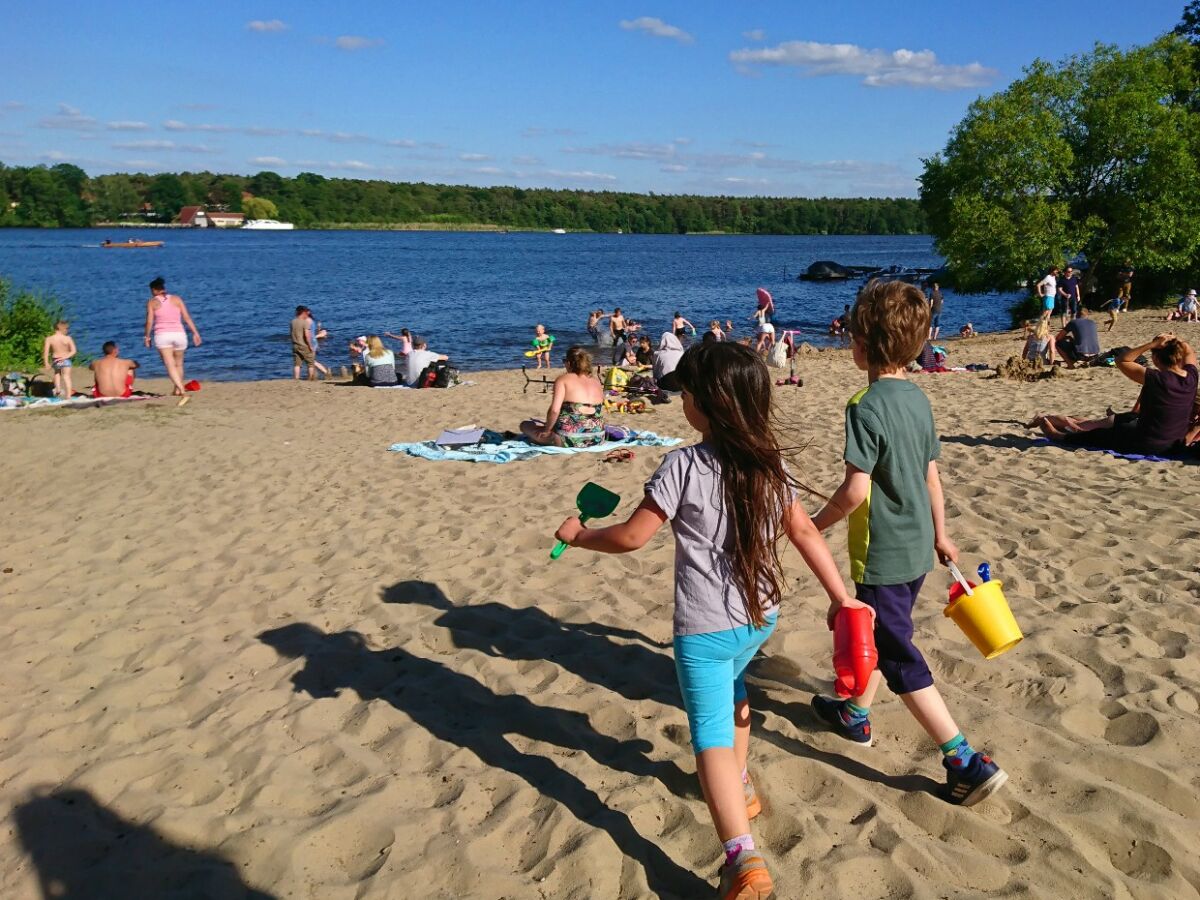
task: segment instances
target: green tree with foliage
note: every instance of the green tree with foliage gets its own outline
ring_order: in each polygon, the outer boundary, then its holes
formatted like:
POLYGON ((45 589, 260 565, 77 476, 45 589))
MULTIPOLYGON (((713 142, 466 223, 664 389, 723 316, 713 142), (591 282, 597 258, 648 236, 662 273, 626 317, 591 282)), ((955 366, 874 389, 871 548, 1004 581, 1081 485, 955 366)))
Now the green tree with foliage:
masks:
POLYGON ((142 195, 128 175, 117 174, 94 179, 92 186, 93 199, 92 206, 99 221, 119 221, 122 216, 137 212, 142 202, 142 195))
POLYGON ((1104 45, 1055 65, 1037 61, 1008 89, 973 103, 942 152, 925 161, 920 197, 931 231, 960 288, 968 290, 1010 289, 1020 281, 1034 279, 1048 268, 1082 252, 1090 264, 1090 288, 1128 260, 1141 269, 1166 275, 1194 268, 1200 248, 1200 120, 1190 106, 1197 92, 1196 48, 1176 36, 1166 36, 1149 45, 1124 51, 1104 45))
POLYGON ((261 219, 277 219, 279 214, 276 204, 269 199, 258 197, 251 197, 243 201, 242 210, 248 219, 256 220, 261 219))
POLYGON ((40 370, 42 363, 42 349, 45 338, 54 331, 55 323, 65 316, 61 305, 54 297, 23 290, 15 290, 9 281, 0 278, 0 372, 16 371, 31 373, 40 370))
POLYGON ((165 173, 154 176, 147 192, 147 199, 154 209, 159 219, 163 221, 171 221, 177 217, 182 207, 188 204, 188 197, 180 176, 172 173, 165 173))

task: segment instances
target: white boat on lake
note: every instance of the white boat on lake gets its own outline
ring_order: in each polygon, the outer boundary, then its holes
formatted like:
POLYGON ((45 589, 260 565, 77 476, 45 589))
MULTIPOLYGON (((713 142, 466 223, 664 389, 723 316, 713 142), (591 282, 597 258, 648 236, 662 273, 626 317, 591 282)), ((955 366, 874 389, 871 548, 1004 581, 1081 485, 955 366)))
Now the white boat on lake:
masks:
POLYGON ((294 224, 289 222, 282 222, 275 220, 266 219, 262 220, 247 220, 242 227, 245 230, 279 230, 277 231, 292 230, 295 228, 294 224))
POLYGON ((557 234, 567 234, 566 230, 562 228, 556 228, 552 230, 552 233, 557 234))

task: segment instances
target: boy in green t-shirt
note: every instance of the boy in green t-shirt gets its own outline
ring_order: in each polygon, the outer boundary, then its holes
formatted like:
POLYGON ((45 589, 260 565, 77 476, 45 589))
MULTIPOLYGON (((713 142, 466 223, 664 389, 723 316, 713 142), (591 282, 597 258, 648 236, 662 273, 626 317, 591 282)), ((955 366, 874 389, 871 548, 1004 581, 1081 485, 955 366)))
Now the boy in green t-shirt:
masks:
MULTIPOLYGON (((999 789, 1009 777, 988 756, 971 748, 949 713, 920 651, 913 643, 912 610, 926 575, 934 568, 934 551, 942 562, 957 561, 958 551, 946 532, 942 486, 938 474, 939 443, 928 398, 905 377, 906 366, 917 357, 928 335, 930 308, 918 288, 900 282, 870 282, 861 290, 849 317, 855 365, 868 372, 869 385, 850 399, 846 412, 846 478, 825 507, 812 520, 822 532, 848 516, 851 571, 857 598, 875 609, 875 638, 880 662, 863 695, 844 701, 818 696, 812 702, 815 713, 837 733, 859 744, 872 745, 869 709, 881 680, 885 680, 943 752, 947 779, 945 800, 956 805, 973 806, 999 789)), ((830 628, 837 609, 830 608, 830 628)))

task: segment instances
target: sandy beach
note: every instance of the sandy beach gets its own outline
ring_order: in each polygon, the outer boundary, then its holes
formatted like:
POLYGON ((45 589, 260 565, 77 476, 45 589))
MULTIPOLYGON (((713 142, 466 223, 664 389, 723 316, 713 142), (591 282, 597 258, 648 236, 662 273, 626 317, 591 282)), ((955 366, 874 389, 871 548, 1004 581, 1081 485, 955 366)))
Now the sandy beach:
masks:
MULTIPOLYGON (((709 897, 721 854, 699 791, 670 653, 673 542, 666 528, 639 554, 606 557, 572 549, 551 565, 552 533, 588 479, 619 492, 626 515, 667 449, 641 448, 624 464, 586 453, 498 465, 424 461, 386 451, 393 442, 433 439, 443 428, 475 424, 503 430, 546 410, 549 395, 523 391, 519 372, 486 372, 453 391, 375 391, 329 383, 208 383, 183 409, 166 400, 96 409, 0 413, 0 455, 6 463, 0 590, 0 783, 7 821, 0 843, 0 897, 563 898, 709 897)), ((784 555, 790 585, 779 629, 751 670, 755 728, 750 764, 766 809, 753 826, 782 897, 1200 897, 1200 583, 1196 464, 1135 462, 1041 445, 1020 425, 1038 411, 1096 415, 1132 404, 1138 388, 1114 370, 1088 369, 1029 384, 964 373, 914 376, 932 401, 940 433, 949 522, 967 569, 989 560, 1027 637, 1013 652, 986 662, 941 611, 949 576, 930 575, 917 612, 918 639, 964 732, 1010 772, 1009 786, 974 810, 952 808, 933 794, 944 778, 936 749, 886 689, 874 709, 876 747, 864 750, 819 729, 807 704, 833 680, 824 599, 794 550, 784 555)), ((798 356, 804 387, 776 389, 806 482, 829 493, 840 481, 844 402, 866 382, 843 350, 798 356)), ((951 364, 997 363, 1021 350, 1009 333, 951 343, 951 364)), ((677 402, 615 421, 694 441, 677 402)), ((1160 314, 1132 313, 1103 345, 1139 343, 1165 327, 1160 314)), ((847 575, 844 524, 828 538, 847 575)), ((1200 325, 1178 325, 1180 336, 1200 342, 1200 325)))

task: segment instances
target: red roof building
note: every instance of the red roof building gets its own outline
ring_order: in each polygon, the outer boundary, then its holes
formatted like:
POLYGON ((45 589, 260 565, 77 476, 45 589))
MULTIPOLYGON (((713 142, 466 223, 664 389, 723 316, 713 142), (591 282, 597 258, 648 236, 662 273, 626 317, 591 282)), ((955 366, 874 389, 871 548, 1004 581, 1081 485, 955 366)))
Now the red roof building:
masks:
POLYGON ((206 227, 209 223, 204 208, 200 206, 186 206, 181 209, 179 215, 178 220, 181 225, 196 227, 206 227))

